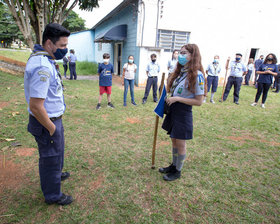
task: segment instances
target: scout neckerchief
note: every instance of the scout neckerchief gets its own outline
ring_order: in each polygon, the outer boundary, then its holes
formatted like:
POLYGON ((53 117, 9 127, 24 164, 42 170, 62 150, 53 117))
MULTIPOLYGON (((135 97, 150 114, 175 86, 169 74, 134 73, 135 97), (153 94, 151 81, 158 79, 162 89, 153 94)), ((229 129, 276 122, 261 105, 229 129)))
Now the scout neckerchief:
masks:
MULTIPOLYGON (((49 60, 54 61, 54 65, 55 65, 57 64, 56 63, 54 59, 49 54, 41 45, 37 44, 35 44, 34 47, 34 49, 30 56, 28 60, 32 57, 35 56, 42 55, 48 58, 49 60)), ((55 66, 55 68, 57 72, 58 76, 60 79, 61 84, 64 91, 64 86, 62 80, 60 72, 56 67, 57 66, 55 66)))
POLYGON ((176 88, 187 76, 187 73, 184 77, 184 73, 185 74, 187 70, 185 68, 184 70, 182 69, 180 74, 181 75, 177 77, 173 83, 171 88, 170 91, 172 97, 173 95, 173 94, 176 88))
POLYGON ((218 67, 218 63, 213 62, 213 66, 215 74, 214 72, 215 76, 217 74, 216 71, 218 67))

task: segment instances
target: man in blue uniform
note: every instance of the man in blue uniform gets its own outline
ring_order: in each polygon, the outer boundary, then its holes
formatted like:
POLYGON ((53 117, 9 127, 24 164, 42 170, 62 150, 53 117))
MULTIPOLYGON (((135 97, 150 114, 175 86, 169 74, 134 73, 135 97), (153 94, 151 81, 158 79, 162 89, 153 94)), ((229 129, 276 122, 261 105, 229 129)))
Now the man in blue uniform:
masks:
POLYGON ((256 85, 256 81, 258 77, 258 76, 257 72, 260 66, 263 62, 264 57, 262 54, 259 59, 256 60, 254 66, 255 64, 255 72, 254 85, 256 85))
POLYGON ((41 187, 47 204, 54 204, 65 205, 70 204, 74 199, 70 196, 66 195, 61 192, 61 181, 67 179, 70 175, 68 172, 62 173, 64 158, 64 130, 62 122, 62 116, 66 108, 63 95, 62 85, 55 66, 55 59, 60 60, 66 55, 67 51, 68 37, 71 33, 62 26, 55 23, 47 25, 43 33, 43 46, 36 44, 32 53, 27 63, 24 76, 24 81, 25 97, 28 104, 29 118, 28 130, 35 138, 38 145, 39 155, 39 170, 41 187))
POLYGON ((238 53, 236 55, 235 61, 232 61, 230 65, 230 69, 231 69, 229 78, 228 79, 223 97, 223 101, 227 101, 226 100, 230 91, 232 87, 233 84, 234 86, 234 103, 238 105, 239 105, 239 94, 243 78, 241 77, 244 76, 246 73, 246 68, 244 64, 242 63, 241 62, 242 54, 238 53))

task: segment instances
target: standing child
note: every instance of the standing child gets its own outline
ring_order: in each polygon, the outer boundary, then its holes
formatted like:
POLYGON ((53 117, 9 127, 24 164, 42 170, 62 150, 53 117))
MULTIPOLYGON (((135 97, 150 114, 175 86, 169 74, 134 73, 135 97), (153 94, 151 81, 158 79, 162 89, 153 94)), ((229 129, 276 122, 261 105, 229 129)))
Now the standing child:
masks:
POLYGON ((125 63, 123 67, 122 85, 124 85, 124 102, 123 106, 127 106, 127 98, 128 86, 130 86, 131 103, 136 106, 137 104, 135 103, 134 96, 134 83, 135 75, 137 68, 136 64, 134 64, 134 58, 131 54, 128 58, 128 63, 125 63))
POLYGON ((247 70, 248 70, 245 77, 245 85, 249 85, 249 81, 251 77, 252 71, 253 73, 254 63, 254 59, 252 58, 250 58, 247 66, 247 70))
POLYGON ((111 96, 112 78, 112 74, 114 73, 113 66, 110 62, 109 64, 110 55, 108 53, 104 53, 103 56, 103 63, 100 63, 98 67, 99 83, 99 89, 100 93, 98 103, 96 107, 96 108, 98 111, 101 107, 102 96, 105 92, 107 94, 108 106, 109 107, 113 109, 114 109, 114 105, 111 102, 111 96))
POLYGON ((68 57, 69 61, 70 78, 70 80, 73 80, 73 77, 75 81, 77 79, 76 68, 76 64, 77 58, 75 54, 75 52, 72 48, 70 51, 70 56, 68 57))
POLYGON ((157 89, 158 75, 160 71, 160 67, 158 63, 156 61, 157 57, 156 54, 152 54, 151 57, 151 62, 149 62, 146 69, 146 73, 148 77, 144 96, 142 100, 142 104, 145 104, 151 88, 152 84, 153 86, 153 98, 154 102, 157 102, 157 89))

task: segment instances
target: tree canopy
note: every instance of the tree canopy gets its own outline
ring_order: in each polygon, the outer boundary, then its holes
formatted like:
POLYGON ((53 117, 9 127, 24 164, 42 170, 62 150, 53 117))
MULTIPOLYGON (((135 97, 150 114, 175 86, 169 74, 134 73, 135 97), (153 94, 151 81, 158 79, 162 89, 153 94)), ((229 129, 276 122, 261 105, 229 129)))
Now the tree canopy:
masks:
POLYGON ((77 4, 81 10, 93 11, 91 10, 95 7, 98 7, 98 0, 41 0, 0 0, 0 2, 5 2, 9 8, 20 30, 29 46, 33 49, 34 43, 32 37, 32 27, 35 33, 36 43, 42 44, 42 34, 45 27, 48 23, 53 23, 53 22, 61 24, 63 23, 75 6, 76 8, 77 4))
POLYGON ((16 23, 15 23, 13 18, 7 6, 1 3, 0 4, 0 38, 1 44, 3 40, 3 44, 4 42, 5 46, 9 46, 11 44, 13 40, 18 39, 22 41, 24 40, 24 39, 16 23))
POLYGON ((66 19, 66 20, 61 24, 71 32, 77 32, 83 30, 85 30, 85 20, 80 17, 79 16, 78 14, 73 11, 71 11, 66 19))

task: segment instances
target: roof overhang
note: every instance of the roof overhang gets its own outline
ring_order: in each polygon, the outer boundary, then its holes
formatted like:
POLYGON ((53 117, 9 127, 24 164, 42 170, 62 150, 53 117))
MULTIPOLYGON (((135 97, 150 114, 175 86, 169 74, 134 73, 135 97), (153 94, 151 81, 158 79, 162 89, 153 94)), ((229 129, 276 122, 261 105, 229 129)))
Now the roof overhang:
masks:
POLYGON ((127 24, 121 24, 123 25, 118 25, 113 27, 104 33, 96 37, 96 40, 95 38, 94 42, 99 43, 109 43, 115 41, 124 41, 126 39, 127 35, 127 24))

